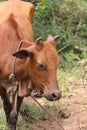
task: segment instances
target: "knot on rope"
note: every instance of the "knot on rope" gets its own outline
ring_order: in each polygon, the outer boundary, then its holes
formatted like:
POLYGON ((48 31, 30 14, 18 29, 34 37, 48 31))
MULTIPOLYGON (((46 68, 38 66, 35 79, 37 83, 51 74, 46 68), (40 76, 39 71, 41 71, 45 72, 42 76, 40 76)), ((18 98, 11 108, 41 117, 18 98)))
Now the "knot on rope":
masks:
POLYGON ((11 80, 14 84, 15 82, 16 87, 18 84, 18 82, 14 73, 11 73, 9 76, 9 80, 11 80))

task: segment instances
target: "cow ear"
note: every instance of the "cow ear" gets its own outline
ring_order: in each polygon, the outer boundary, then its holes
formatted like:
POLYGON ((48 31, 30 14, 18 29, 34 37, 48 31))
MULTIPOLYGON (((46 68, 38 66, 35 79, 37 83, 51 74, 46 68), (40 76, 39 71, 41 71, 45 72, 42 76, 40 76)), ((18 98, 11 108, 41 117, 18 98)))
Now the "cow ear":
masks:
POLYGON ((24 59, 28 57, 32 57, 33 53, 32 52, 30 53, 29 51, 25 50, 21 50, 16 52, 12 55, 15 57, 22 59, 24 59))
POLYGON ((47 42, 53 46, 55 49, 56 47, 56 43, 59 38, 59 35, 54 36, 54 37, 51 35, 49 35, 47 39, 47 42))

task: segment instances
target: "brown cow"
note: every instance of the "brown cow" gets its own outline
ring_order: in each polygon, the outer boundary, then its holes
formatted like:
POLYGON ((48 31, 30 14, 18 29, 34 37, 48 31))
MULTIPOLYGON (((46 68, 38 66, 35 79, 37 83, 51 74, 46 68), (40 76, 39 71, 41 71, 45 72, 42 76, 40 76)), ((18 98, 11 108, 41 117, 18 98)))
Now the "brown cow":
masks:
POLYGON ((47 40, 48 41, 42 42, 40 38, 36 41, 36 45, 33 41, 32 22, 34 12, 34 8, 32 4, 28 2, 25 2, 17 0, 8 0, 10 1, 1 2, 0 5, 0 94, 2 99, 8 125, 9 125, 10 130, 16 130, 16 126, 18 115, 19 110, 24 97, 31 94, 32 89, 36 89, 42 92, 43 94, 48 100, 53 101, 61 98, 61 93, 58 87, 56 76, 56 71, 59 64, 59 58, 55 49, 56 45, 57 36, 55 37, 49 36, 47 40), (10 87, 14 88, 15 90, 13 94, 13 98, 12 102, 11 102, 7 93, 10 87), (17 83, 17 84, 13 82, 14 81, 9 78, 9 76, 12 72, 13 65, 14 67, 14 72, 16 77, 17 83), (19 43, 19 42, 23 43, 20 50, 16 51, 18 47, 19 43), (13 62, 15 57, 17 57, 16 58, 15 62, 13 62), (22 40, 25 39, 27 40, 22 40))

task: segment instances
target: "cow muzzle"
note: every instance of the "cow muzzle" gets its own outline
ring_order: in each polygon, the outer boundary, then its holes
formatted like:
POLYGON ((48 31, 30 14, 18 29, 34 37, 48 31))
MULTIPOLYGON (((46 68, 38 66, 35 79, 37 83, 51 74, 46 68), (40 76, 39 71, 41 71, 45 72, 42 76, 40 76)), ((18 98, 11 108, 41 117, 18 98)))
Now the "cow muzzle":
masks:
POLYGON ((62 92, 60 91, 51 91, 53 92, 48 92, 44 93, 44 97, 48 100, 50 101, 54 101, 59 100, 62 96, 62 92))

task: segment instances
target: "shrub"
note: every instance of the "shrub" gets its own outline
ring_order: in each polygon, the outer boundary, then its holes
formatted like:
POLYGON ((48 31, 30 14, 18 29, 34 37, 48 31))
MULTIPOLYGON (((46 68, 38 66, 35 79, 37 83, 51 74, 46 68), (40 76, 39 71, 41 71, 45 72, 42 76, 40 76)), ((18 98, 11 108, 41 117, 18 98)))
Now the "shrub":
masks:
POLYGON ((42 36, 44 40, 45 38, 46 40, 47 35, 52 34, 52 35, 56 35, 58 34, 60 35, 60 39, 58 42, 57 46, 57 50, 59 53, 61 57, 62 61, 61 67, 67 66, 68 68, 67 64, 75 65, 74 64, 74 62, 81 60, 83 58, 87 59, 87 45, 86 47, 87 41, 87 5, 86 7, 87 2, 85 1, 86 2, 79 0, 74 1, 72 0, 58 0, 42 0, 37 2, 36 11, 33 26, 35 38, 42 36), (64 64, 66 62, 68 63, 66 64, 64 64))

